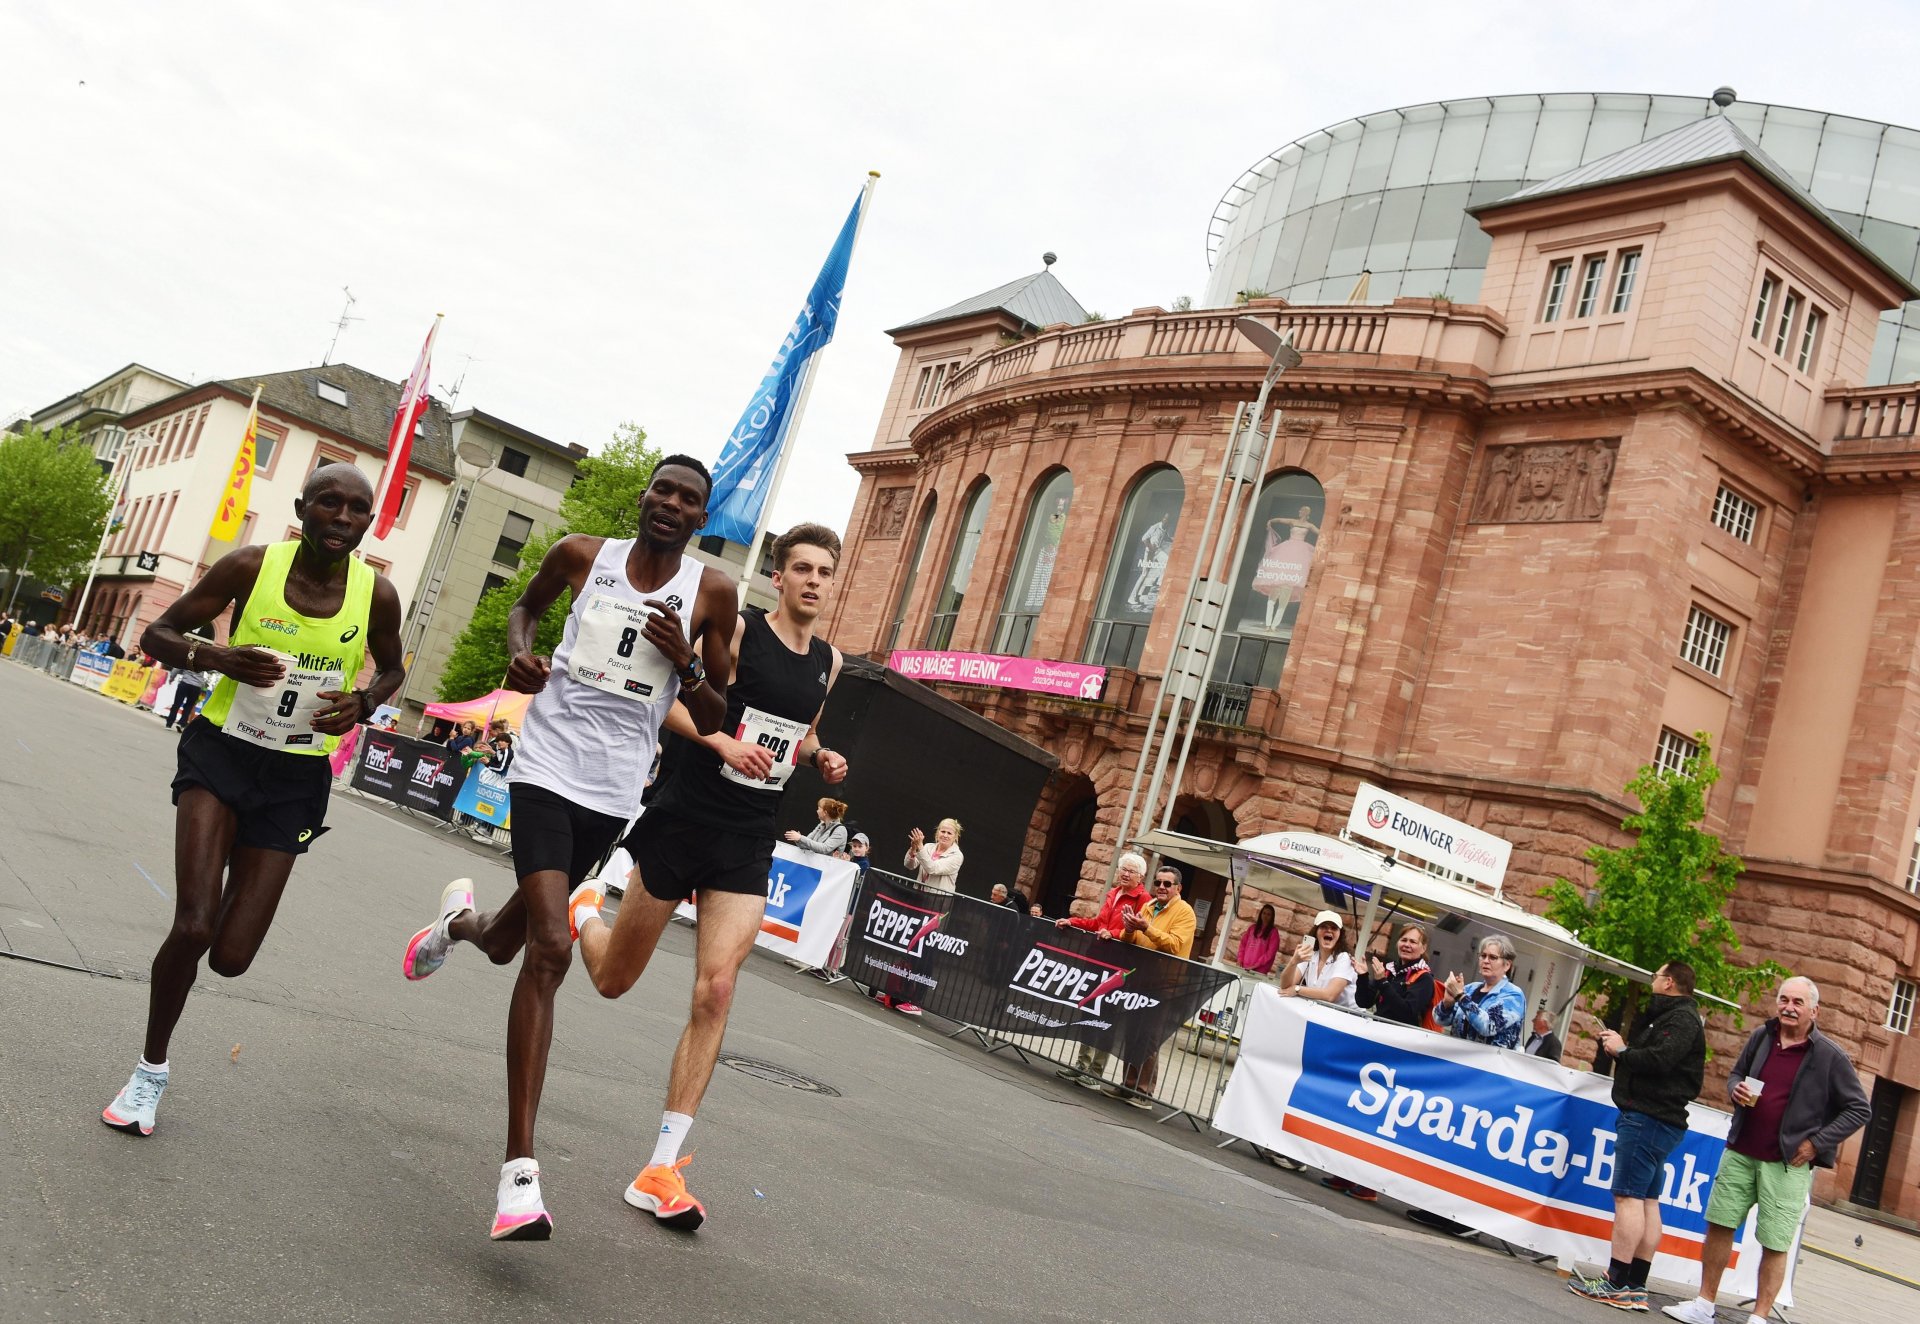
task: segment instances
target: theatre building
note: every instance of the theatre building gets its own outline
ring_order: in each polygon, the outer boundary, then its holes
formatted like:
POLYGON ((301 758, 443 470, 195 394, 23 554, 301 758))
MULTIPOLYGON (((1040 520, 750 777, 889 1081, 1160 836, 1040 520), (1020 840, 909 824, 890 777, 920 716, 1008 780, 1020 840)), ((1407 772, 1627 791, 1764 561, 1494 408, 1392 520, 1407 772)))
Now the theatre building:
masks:
MULTIPOLYGON (((1352 201, 1370 159, 1386 182, 1405 143, 1368 150, 1373 124, 1310 149, 1344 157, 1342 184, 1284 151, 1240 203, 1267 209, 1267 258, 1260 229, 1216 217, 1218 263, 1241 263, 1209 308, 1091 321, 1048 270, 896 328, 900 360, 872 448, 849 457, 861 480, 828 633, 844 649, 885 661, 899 649, 1098 664, 1107 670, 1097 699, 942 680, 938 689, 1061 758, 1027 832, 1021 882, 1052 916, 1091 904, 1105 884, 1159 680, 1167 665, 1237 405, 1253 398, 1267 359, 1233 329, 1238 314, 1290 334, 1305 358, 1274 390, 1281 423, 1244 554, 1230 569, 1222 643, 1173 819, 1182 831, 1231 840, 1288 828, 1337 834, 1364 779, 1511 841, 1505 895, 1524 901, 1557 876, 1590 883, 1589 846, 1620 843, 1626 784, 1645 763, 1676 767, 1706 731, 1723 772, 1706 823, 1746 865, 1732 913, 1751 957, 1771 957, 1821 984, 1820 1025, 1847 1048, 1874 1096, 1875 1119, 1816 1194, 1920 1219, 1920 1045, 1910 1035, 1920 958, 1915 785, 1920 766, 1920 386, 1889 381, 1917 290, 1878 232, 1818 199, 1818 156, 1782 163, 1739 116, 1695 100, 1691 113, 1572 149, 1549 174, 1524 149, 1498 191, 1448 184, 1446 244, 1412 266, 1434 189, 1430 159, 1403 238, 1386 233, 1393 188, 1380 183, 1368 225, 1393 289, 1359 290, 1324 249, 1311 283, 1258 282, 1285 246, 1293 199, 1352 201)), ((1251 915, 1222 916, 1225 879, 1194 879, 1201 957, 1236 937, 1251 915)), ((1745 1032, 1714 1018, 1715 1068, 1724 1073, 1745 1032)), ((1477 130, 1483 158, 1512 108, 1483 103, 1477 130)), ((1430 158, 1457 128, 1447 102, 1421 139, 1430 158)), ((1340 201, 1328 231, 1337 241, 1352 210, 1340 201)), ((1900 186, 1920 199, 1920 168, 1900 186)))

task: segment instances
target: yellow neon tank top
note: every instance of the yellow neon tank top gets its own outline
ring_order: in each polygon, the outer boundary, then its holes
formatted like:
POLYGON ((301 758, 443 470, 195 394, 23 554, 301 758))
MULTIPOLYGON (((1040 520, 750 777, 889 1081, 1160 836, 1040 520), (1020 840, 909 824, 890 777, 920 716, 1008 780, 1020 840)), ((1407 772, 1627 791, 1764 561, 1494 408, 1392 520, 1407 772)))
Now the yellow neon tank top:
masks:
POLYGON ((313 731, 310 724, 318 690, 336 688, 322 678, 334 672, 343 678, 336 687, 350 691, 363 663, 376 572, 362 561, 349 557, 347 585, 339 613, 327 619, 307 618, 286 603, 286 581, 299 541, 286 541, 267 545, 259 573, 229 640, 230 647, 254 646, 294 656, 283 688, 241 695, 244 713, 234 713, 239 683, 227 675, 217 680, 201 716, 241 738, 291 754, 322 755, 338 746, 339 738, 313 731))

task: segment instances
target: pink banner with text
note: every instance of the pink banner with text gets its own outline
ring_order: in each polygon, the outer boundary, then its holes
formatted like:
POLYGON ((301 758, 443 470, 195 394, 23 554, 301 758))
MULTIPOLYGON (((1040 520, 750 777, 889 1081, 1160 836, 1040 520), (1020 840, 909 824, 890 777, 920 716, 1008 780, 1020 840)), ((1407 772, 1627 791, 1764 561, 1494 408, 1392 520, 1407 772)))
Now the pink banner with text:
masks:
POLYGON ((1107 669, 1101 666, 1040 659, 946 651, 896 650, 891 654, 888 666, 904 676, 923 681, 940 681, 1030 691, 1080 699, 1098 700, 1103 692, 1107 669))

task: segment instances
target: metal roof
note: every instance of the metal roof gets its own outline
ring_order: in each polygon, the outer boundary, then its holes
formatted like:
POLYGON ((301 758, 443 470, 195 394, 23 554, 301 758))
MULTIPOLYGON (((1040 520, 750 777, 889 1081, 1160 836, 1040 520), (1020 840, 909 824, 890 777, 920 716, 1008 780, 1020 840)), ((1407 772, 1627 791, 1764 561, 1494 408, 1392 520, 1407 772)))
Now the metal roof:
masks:
POLYGON ((1087 312, 1051 272, 1043 271, 1026 276, 891 329, 888 334, 983 313, 1004 311, 1035 328, 1061 323, 1080 324, 1087 319, 1087 312))

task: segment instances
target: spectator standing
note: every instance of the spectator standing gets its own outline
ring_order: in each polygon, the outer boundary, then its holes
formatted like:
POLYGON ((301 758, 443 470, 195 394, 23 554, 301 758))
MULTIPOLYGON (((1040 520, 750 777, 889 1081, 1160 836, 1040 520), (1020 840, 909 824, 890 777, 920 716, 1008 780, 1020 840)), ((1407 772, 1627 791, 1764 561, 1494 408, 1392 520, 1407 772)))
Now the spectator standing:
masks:
POLYGON ((1611 1028, 1600 1035, 1601 1046, 1614 1060, 1612 1096, 1618 1112, 1612 1181, 1614 1215, 1609 1266, 1603 1278, 1587 1278, 1576 1274, 1567 1282, 1570 1292, 1617 1308, 1647 1310, 1646 1283, 1663 1228, 1658 1201, 1664 1181, 1664 1163, 1687 1133, 1687 1103, 1699 1093, 1703 1081, 1706 1047, 1700 1012, 1693 996, 1695 976, 1692 966, 1673 960, 1654 973, 1651 997, 1624 1037, 1611 1028))
POLYGON ((848 839, 844 819, 848 806, 845 802, 829 797, 821 797, 816 804, 817 825, 804 836, 796 830, 789 830, 784 835, 784 840, 798 849, 811 853, 834 856, 845 850, 848 839))
POLYGON ((904 860, 905 868, 916 870, 916 879, 922 886, 944 892, 954 892, 957 888, 958 873, 965 859, 958 844, 962 831, 961 824, 954 818, 944 818, 937 825, 934 842, 927 842, 921 829, 914 827, 909 834, 909 847, 904 860))
POLYGON ((1526 1041, 1523 1051, 1531 1055, 1558 1062, 1564 1053, 1563 1044, 1559 1036, 1552 1032, 1550 1018, 1547 1009, 1543 1004, 1536 1012, 1532 1025, 1533 1032, 1526 1041))
MULTIPOLYGON (((1129 851, 1120 855, 1117 862, 1115 885, 1110 889, 1097 912, 1091 916, 1065 917, 1055 921, 1056 929, 1075 928, 1117 941, 1126 936, 1125 913, 1138 911, 1151 901, 1151 895, 1145 885, 1147 861, 1137 853, 1129 851)), ((1111 1054, 1090 1045, 1082 1045, 1072 1066, 1057 1071, 1056 1075, 1090 1089, 1102 1089, 1111 1054)))
POLYGON ((1002 883, 994 883, 990 891, 989 902, 994 905, 1003 907, 1009 905, 1009 895, 1007 886, 1002 883))
POLYGON ((1301 997, 1351 1008, 1355 1006, 1356 971, 1349 953, 1342 917, 1329 908, 1315 915, 1313 930, 1302 940, 1281 976, 1280 995, 1301 997))
POLYGON ((449 753, 462 758, 480 741, 478 724, 470 720, 462 720, 455 734, 445 742, 449 753))
POLYGON ((1756 1206, 1755 1235, 1762 1248, 1756 1298, 1748 1324, 1765 1324, 1778 1294, 1795 1234, 1808 1203, 1815 1167, 1833 1167, 1840 1144, 1869 1121, 1870 1101, 1843 1049, 1816 1028, 1820 992, 1812 980, 1797 976, 1784 981, 1776 995, 1776 1016, 1753 1032, 1731 1070, 1727 1094, 1735 1106, 1727 1142, 1706 1209, 1707 1230, 1702 1252, 1701 1296, 1663 1309, 1664 1313, 1687 1324, 1710 1324, 1716 1318, 1714 1302, 1731 1254, 1735 1231, 1756 1206))
MULTIPOLYGON (((1184 959, 1189 958, 1197 925, 1194 909, 1182 897, 1184 877, 1176 866, 1163 862, 1155 871, 1151 888, 1151 899, 1143 909, 1126 912, 1122 919, 1125 941, 1184 959)), ((1152 1107, 1151 1095, 1157 1084, 1158 1044, 1137 1064, 1127 1064, 1122 1073, 1122 1087, 1107 1086, 1105 1092, 1143 1110, 1152 1107)))
POLYGON ((870 840, 865 832, 853 833, 848 845, 848 857, 858 868, 860 881, 864 882, 871 864, 870 853, 870 840))
POLYGON ((199 671, 183 667, 172 672, 171 677, 174 683, 172 702, 165 718, 167 729, 177 729, 183 733, 207 687, 206 675, 199 671))
POLYGON ((1505 1048, 1517 1048, 1526 1019, 1526 996, 1509 977, 1518 955, 1509 937, 1496 933, 1483 937, 1478 947, 1478 967, 1481 979, 1466 985, 1457 971, 1449 975, 1443 987, 1443 998, 1436 1012, 1436 1020, 1458 1038, 1505 1048))
POLYGON ((1235 962, 1248 973, 1267 975, 1271 973, 1279 949, 1280 935, 1275 918, 1275 908, 1270 904, 1263 904, 1259 909, 1255 920, 1243 934, 1236 952, 1235 962))

